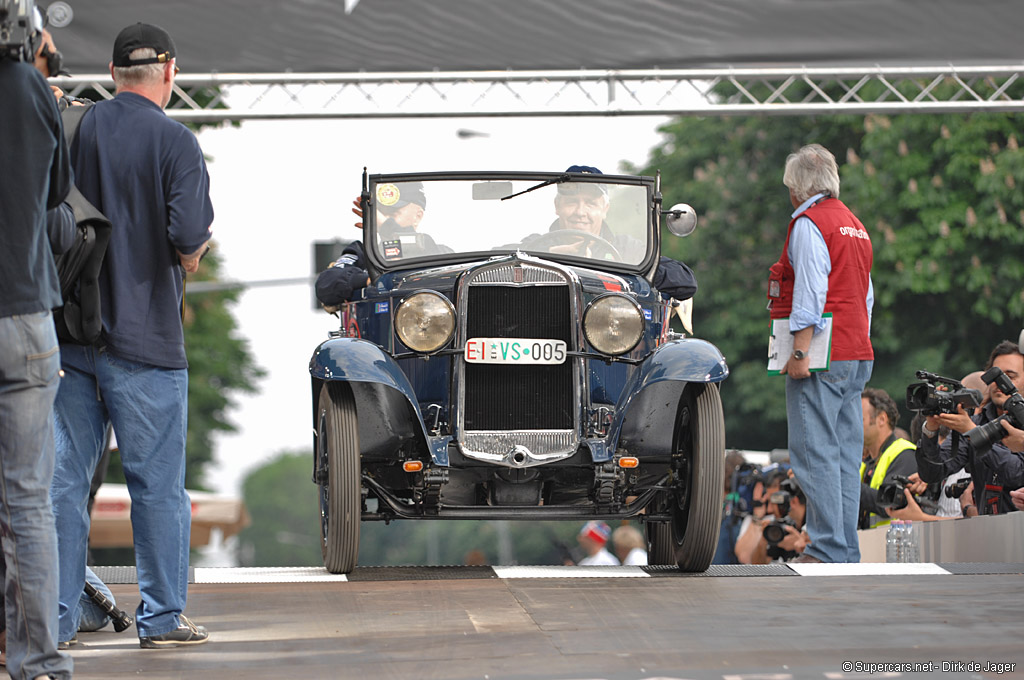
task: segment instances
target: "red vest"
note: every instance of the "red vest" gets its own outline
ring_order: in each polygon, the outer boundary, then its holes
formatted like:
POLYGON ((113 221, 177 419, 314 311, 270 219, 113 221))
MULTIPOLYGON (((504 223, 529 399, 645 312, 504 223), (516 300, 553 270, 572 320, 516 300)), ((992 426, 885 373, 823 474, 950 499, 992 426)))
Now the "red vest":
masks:
POLYGON ((873 359, 873 351, 869 336, 869 326, 866 300, 873 257, 870 237, 857 217, 839 199, 827 198, 813 205, 791 221, 780 259, 770 270, 769 294, 771 319, 782 318, 790 315, 793 299, 794 271, 788 257, 789 238, 797 218, 805 216, 813 222, 822 234, 831 259, 831 269, 828 279, 828 289, 824 312, 833 314, 833 328, 831 360, 836 361, 873 359))

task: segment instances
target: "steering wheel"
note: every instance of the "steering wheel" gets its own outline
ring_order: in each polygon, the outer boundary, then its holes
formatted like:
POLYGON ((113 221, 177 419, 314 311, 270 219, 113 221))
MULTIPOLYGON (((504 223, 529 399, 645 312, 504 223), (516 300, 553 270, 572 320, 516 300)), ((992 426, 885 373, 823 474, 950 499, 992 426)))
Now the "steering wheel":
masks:
MULTIPOLYGON (((591 250, 589 257, 596 259, 609 259, 622 262, 622 256, 613 244, 601 237, 586 231, 571 229, 560 229, 543 234, 524 245, 527 249, 552 251, 552 248, 561 245, 569 246, 579 244, 579 255, 585 255, 584 246, 591 250)), ((566 254, 577 254, 574 252, 566 254)))

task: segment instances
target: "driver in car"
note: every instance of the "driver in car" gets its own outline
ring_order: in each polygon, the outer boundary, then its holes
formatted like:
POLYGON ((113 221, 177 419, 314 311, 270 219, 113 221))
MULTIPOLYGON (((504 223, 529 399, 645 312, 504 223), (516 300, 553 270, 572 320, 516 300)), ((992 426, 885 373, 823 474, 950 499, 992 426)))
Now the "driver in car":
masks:
MULTIPOLYGON (((548 233, 528 238, 523 245, 529 249, 532 242, 550 238, 551 233, 564 234, 560 243, 547 247, 548 252, 579 255, 614 260, 624 259, 634 261, 641 256, 645 247, 644 243, 625 234, 615 234, 605 221, 609 208, 608 192, 606 185, 594 183, 568 182, 558 185, 554 205, 557 218, 552 224, 548 233), (571 230, 582 232, 577 239, 572 236, 571 230), (611 251, 606 244, 613 246, 617 253, 611 251)), ((663 256, 659 260, 653 283, 664 297, 683 301, 693 297, 697 289, 696 279, 691 269, 683 263, 663 256)), ((572 165, 565 172, 574 173, 603 174, 598 168, 590 166, 572 165)))

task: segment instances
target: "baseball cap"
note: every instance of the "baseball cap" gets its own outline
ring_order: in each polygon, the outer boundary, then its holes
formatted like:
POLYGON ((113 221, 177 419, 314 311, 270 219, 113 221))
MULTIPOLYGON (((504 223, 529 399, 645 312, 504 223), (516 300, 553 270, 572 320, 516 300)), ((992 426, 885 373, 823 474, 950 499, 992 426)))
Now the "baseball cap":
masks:
POLYGON ((426 209, 426 200, 423 182, 402 182, 404 183, 378 185, 377 193, 380 209, 385 212, 393 211, 410 204, 416 204, 426 209))
MULTIPOLYGON (((608 196, 608 189, 605 184, 578 182, 565 182, 557 185, 558 194, 567 195, 590 194, 595 196, 600 195, 608 196)), ((597 168, 592 166, 576 165, 571 165, 566 170, 567 173, 572 173, 595 174, 599 175, 604 174, 597 168)))
POLYGON ((125 67, 137 65, 168 62, 176 56, 175 45, 169 34, 160 27, 140 22, 125 28, 118 34, 114 44, 112 62, 115 67, 125 67), (131 59, 130 54, 135 50, 141 48, 153 48, 156 52, 156 57, 137 59, 131 59))
POLYGON ((590 539, 602 545, 606 543, 611 533, 611 529, 605 522, 599 521, 588 521, 582 528, 579 535, 590 539))

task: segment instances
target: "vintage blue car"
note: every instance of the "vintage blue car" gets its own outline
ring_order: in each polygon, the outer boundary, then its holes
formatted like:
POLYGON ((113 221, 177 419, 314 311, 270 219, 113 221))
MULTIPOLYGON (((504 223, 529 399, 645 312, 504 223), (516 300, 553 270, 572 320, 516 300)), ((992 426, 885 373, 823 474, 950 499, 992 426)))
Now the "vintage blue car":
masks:
POLYGON ((645 523, 651 564, 675 564, 687 572, 707 569, 717 546, 723 485, 724 423, 718 384, 728 376, 726 361, 714 344, 672 331, 669 320, 678 306, 654 288, 663 229, 682 237, 693 230, 697 218, 685 203, 662 210, 659 177, 578 173, 450 172, 363 176, 364 251, 372 283, 340 308, 341 327, 316 348, 310 362, 314 435, 313 481, 318 485, 324 565, 336 574, 356 567, 361 521, 407 519, 609 520, 631 518, 645 523))

